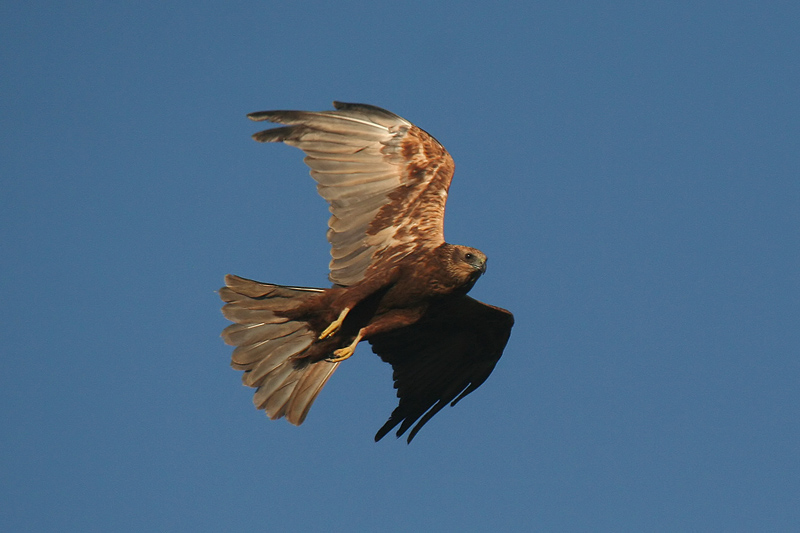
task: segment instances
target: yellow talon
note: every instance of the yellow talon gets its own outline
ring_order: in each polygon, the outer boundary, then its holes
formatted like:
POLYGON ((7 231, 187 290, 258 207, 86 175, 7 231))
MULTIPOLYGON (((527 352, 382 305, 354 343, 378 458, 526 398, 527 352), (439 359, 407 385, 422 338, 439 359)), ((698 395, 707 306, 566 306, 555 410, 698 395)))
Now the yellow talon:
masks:
POLYGON ((327 361, 330 362, 339 362, 347 359, 353 355, 354 349, 349 346, 343 348, 335 350, 333 353, 335 357, 328 358, 327 361))
POLYGON ((327 361, 332 362, 339 362, 349 358, 354 354, 357 344, 361 341, 363 336, 360 330, 358 334, 355 338, 351 344, 345 347, 338 349, 333 352, 333 357, 327 359, 327 361))
POLYGON ((319 339, 324 339, 331 336, 338 331, 342 324, 346 316, 351 308, 345 307, 340 314, 339 317, 326 328, 322 332, 319 336, 319 339))

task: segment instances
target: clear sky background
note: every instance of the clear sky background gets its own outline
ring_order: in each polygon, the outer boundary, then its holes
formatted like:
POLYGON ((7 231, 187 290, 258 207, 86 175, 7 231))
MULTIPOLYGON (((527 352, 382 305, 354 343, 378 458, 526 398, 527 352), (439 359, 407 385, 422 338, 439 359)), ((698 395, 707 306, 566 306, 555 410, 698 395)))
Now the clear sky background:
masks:
POLYGON ((0 6, 0 182, 0 280, 3 369, 0 375, 0 528, 5 531, 689 531, 800 531, 800 8, 796 2, 194 2, 3 2, 0 6), (227 272, 274 283, 327 286, 326 208, 295 148, 254 143, 246 113, 266 109, 329 109, 332 99, 375 104, 392 110, 435 135, 451 151, 457 166, 447 210, 446 238, 482 249, 490 258, 488 271, 471 295, 514 311, 517 321, 504 356, 487 383, 457 406, 437 414, 410 446, 389 436, 376 445, 372 437, 396 404, 390 370, 364 345, 336 373, 299 429, 256 412, 218 334, 225 325, 216 291, 227 272))

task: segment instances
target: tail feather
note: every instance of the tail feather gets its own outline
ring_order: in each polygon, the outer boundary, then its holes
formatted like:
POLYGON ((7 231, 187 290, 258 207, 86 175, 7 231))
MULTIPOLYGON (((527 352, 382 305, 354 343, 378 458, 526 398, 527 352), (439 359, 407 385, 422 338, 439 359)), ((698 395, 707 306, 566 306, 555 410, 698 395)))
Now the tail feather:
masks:
POLYGON ((232 366, 238 370, 248 370, 252 369, 257 365, 264 363, 267 359, 276 357, 275 353, 279 350, 282 352, 287 349, 292 349, 294 353, 301 351, 313 342, 313 335, 311 335, 308 343, 304 346, 297 346, 303 339, 303 335, 308 332, 299 330, 285 337, 268 340, 264 340, 248 344, 237 346, 232 353, 232 366), (270 351, 269 355, 265 357, 265 351, 270 351))
POLYGON ((222 312, 225 317, 233 322, 242 323, 249 323, 257 321, 261 323, 276 324, 286 322, 290 319, 277 315, 270 310, 264 309, 243 308, 238 304, 227 304, 222 307, 222 312))
POLYGON ((322 289, 281 286, 261 283, 228 274, 225 279, 227 285, 218 292, 225 303, 223 315, 234 323, 223 330, 222 337, 227 344, 235 346, 232 356, 232 367, 243 371, 243 384, 257 389, 253 398, 256 408, 265 410, 270 419, 285 417, 291 424, 300 425, 304 420, 312 404, 338 365, 324 360, 312 363, 302 359, 305 352, 312 346, 318 335, 309 324, 301 319, 293 320, 281 314, 296 309, 311 298, 318 297, 322 289))
MULTIPOLYGON (((226 291, 233 294, 259 300, 266 303, 266 299, 283 298, 295 300, 301 295, 307 297, 324 291, 325 289, 305 287, 293 287, 262 283, 237 276, 228 274, 225 278, 226 286, 220 292, 226 291)), ((270 302, 267 307, 259 307, 254 303, 252 308, 268 308, 281 310, 279 302, 270 302)))
POLYGON ((294 369, 296 365, 292 358, 296 354, 300 354, 313 342, 315 335, 311 332, 298 330, 288 338, 286 337, 269 341, 265 345, 261 345, 262 356, 243 377, 243 383, 248 386, 266 386, 265 381, 270 382, 275 380, 275 376, 270 376, 267 381, 268 374, 276 372, 282 367, 294 369), (281 343, 276 347, 269 347, 272 342, 281 343))
POLYGON ((296 394, 292 397, 288 406, 287 419, 291 421, 294 420, 299 420, 298 425, 304 420, 314 400, 339 364, 326 361, 321 361, 308 366, 306 373, 302 376, 296 387, 296 394))
POLYGON ((227 327, 222 334, 223 339, 226 343, 234 346, 247 345, 251 345, 258 342, 272 340, 282 338, 292 334, 304 327, 303 323, 299 323, 294 321, 277 324, 272 324, 260 322, 251 323, 235 324, 227 327))

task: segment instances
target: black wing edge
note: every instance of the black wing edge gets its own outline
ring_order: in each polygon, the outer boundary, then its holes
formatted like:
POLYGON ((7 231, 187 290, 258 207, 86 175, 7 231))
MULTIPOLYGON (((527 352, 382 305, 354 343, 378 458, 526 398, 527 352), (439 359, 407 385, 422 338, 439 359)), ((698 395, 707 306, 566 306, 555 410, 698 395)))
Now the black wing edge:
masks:
POLYGON ((306 133, 315 129, 313 124, 315 117, 329 117, 333 116, 359 118, 373 120, 387 119, 393 122, 398 121, 408 123, 403 118, 383 108, 367 104, 349 103, 333 101, 334 111, 269 110, 249 113, 247 117, 254 121, 266 121, 282 124, 286 126, 261 131, 252 135, 253 139, 261 143, 276 142, 299 139, 306 133))
POLYGON ((449 403, 453 406, 476 389, 489 377, 507 344, 514 321, 513 315, 507 310, 480 302, 464 296, 430 308, 418 323, 374 337, 370 341, 374 352, 394 367, 393 377, 399 402, 387 421, 375 435, 376 443, 400 424, 395 436, 400 437, 412 426, 406 441, 410 443, 422 427, 449 403))

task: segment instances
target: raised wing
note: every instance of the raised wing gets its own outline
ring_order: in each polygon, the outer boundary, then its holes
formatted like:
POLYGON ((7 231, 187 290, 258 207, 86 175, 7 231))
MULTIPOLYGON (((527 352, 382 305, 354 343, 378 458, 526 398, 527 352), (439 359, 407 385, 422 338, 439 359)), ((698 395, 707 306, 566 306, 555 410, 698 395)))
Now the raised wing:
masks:
POLYGON ((302 149, 320 195, 329 202, 331 214, 327 236, 332 247, 329 279, 335 284, 349 286, 362 280, 370 269, 378 269, 385 262, 407 254, 420 247, 435 247, 443 242, 443 220, 447 194, 454 170, 454 163, 448 152, 430 135, 399 116, 375 106, 334 102, 335 111, 310 112, 304 111, 267 111, 252 113, 247 116, 256 121, 266 120, 287 125, 257 133, 252 137, 259 142, 282 142, 302 149))
POLYGON ((383 427, 376 433, 375 440, 379 440, 399 424, 398 437, 416 423, 408 436, 409 443, 424 424, 449 403, 453 405, 480 386, 492 372, 506 345, 514 322, 513 315, 506 310, 485 304, 464 295, 438 304, 429 309, 420 321, 413 325, 376 336, 370 339, 373 351, 392 366, 399 404, 383 427))

